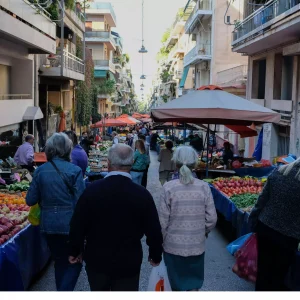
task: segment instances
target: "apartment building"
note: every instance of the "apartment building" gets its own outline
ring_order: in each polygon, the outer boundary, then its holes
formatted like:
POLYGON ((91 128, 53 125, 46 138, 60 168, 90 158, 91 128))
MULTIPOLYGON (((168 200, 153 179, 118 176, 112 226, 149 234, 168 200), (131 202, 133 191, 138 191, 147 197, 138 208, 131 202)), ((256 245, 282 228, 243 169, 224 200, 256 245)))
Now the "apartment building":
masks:
POLYGON ((47 138, 57 131, 60 120, 60 112, 65 112, 67 129, 75 128, 75 122, 76 100, 75 90, 77 83, 85 80, 85 67, 83 59, 83 46, 85 27, 85 18, 79 4, 75 5, 75 1, 69 1, 61 0, 57 3, 52 5, 51 13, 51 18, 56 24, 56 28, 55 49, 54 54, 48 55, 40 55, 39 68, 40 81, 39 82, 39 91, 40 105, 45 117, 42 121, 42 128, 44 137, 47 138))
POLYGON ((34 121, 43 118, 43 113, 39 107, 38 82, 38 54, 54 54, 56 50, 56 24, 52 22, 49 13, 42 8, 32 4, 28 1, 18 0, 0 0, 0 133, 12 130, 18 130, 21 137, 24 130, 33 133, 36 127, 34 121))
POLYGON ((183 62, 188 43, 188 37, 185 33, 184 26, 190 14, 188 10, 183 14, 180 10, 170 28, 169 36, 163 46, 168 54, 166 57, 159 58, 158 63, 158 68, 156 76, 153 82, 154 89, 153 90, 153 94, 150 106, 155 107, 181 96, 185 92, 194 88, 194 82, 195 74, 192 69, 183 72, 184 69, 183 62))
POLYGON ((247 58, 237 53, 232 52, 230 47, 231 41, 231 36, 232 26, 227 25, 227 15, 232 20, 239 20, 243 14, 243 5, 239 3, 235 2, 227 9, 229 4, 227 0, 220 0, 216 1, 210 0, 189 0, 186 6, 185 11, 192 8, 192 11, 185 25, 185 32, 189 37, 187 48, 187 52, 184 58, 184 74, 191 68, 195 71, 195 88, 210 84, 216 85, 218 82, 218 73, 230 69, 244 65, 247 65, 247 58), (226 10, 228 14, 225 16, 226 10))
MULTIPOLYGON (((299 62, 300 48, 299 38, 300 34, 300 0, 272 0, 264 3, 260 1, 260 6, 255 2, 250 5, 248 2, 243 3, 245 7, 245 12, 244 19, 238 22, 232 34, 232 50, 237 53, 241 53, 248 56, 248 81, 246 93, 247 99, 281 113, 281 119, 280 124, 273 125, 265 124, 262 128, 257 126, 257 130, 263 130, 263 145, 262 156, 266 159, 272 159, 277 156, 292 153, 299 157, 300 153, 299 109, 300 97, 300 66, 299 62)), ((248 138, 246 150, 246 154, 251 156, 255 146, 256 140, 248 138)))

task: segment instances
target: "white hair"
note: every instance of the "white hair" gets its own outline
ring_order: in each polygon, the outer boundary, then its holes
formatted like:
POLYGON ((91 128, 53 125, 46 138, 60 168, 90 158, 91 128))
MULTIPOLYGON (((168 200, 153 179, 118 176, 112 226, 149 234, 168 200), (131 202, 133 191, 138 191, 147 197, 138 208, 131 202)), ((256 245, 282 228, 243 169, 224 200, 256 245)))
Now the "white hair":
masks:
POLYGON ((179 170, 179 178, 181 183, 185 185, 192 184, 194 181, 194 177, 192 173, 192 169, 197 165, 198 159, 198 155, 197 153, 192 147, 188 146, 179 146, 175 151, 173 155, 173 160, 179 170))
POLYGON ((298 172, 296 174, 295 179, 299 180, 300 182, 300 158, 298 158, 298 159, 294 161, 294 162, 287 165, 285 165, 279 168, 279 172, 285 176, 287 176, 293 169, 294 168, 299 168, 298 172))
POLYGON ((48 161, 51 161, 53 158, 58 157, 64 159, 68 161, 70 160, 70 156, 73 144, 71 140, 69 138, 65 133, 55 133, 46 141, 45 153, 48 161))
POLYGON ((133 151, 131 147, 127 145, 119 143, 110 148, 108 152, 108 159, 111 165, 112 166, 116 168, 122 168, 126 167, 130 168, 133 164, 133 155, 134 155, 133 151))

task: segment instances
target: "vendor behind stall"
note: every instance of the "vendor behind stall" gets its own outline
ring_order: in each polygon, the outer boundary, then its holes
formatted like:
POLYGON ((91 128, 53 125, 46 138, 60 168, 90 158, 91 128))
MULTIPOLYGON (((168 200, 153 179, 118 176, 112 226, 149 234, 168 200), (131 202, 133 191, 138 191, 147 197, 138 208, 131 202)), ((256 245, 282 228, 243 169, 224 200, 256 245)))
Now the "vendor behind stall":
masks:
POLYGON ((225 165, 227 165, 229 160, 232 160, 233 158, 233 152, 230 147, 230 143, 228 142, 224 142, 223 147, 224 147, 223 154, 223 160, 225 165))
POLYGON ((25 169, 26 169, 31 172, 35 171, 34 170, 33 165, 34 157, 34 153, 33 144, 35 139, 33 135, 27 135, 25 138, 25 142, 18 149, 14 157, 14 161, 20 166, 25 169))

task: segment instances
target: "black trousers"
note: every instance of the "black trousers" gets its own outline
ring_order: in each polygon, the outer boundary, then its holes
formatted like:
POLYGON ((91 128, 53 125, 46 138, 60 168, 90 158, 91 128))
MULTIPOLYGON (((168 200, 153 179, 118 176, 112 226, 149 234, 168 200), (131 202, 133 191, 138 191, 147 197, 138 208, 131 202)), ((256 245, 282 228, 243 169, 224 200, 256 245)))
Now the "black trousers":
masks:
POLYGON ((289 290, 285 283, 289 269, 294 259, 298 244, 299 242, 289 237, 286 237, 279 233, 260 223, 257 231, 258 253, 257 276, 256 287, 256 291, 287 291, 289 290))
POLYGON ((148 173, 149 165, 146 170, 143 174, 141 185, 146 188, 147 188, 147 183, 148 173))
POLYGON ((116 277, 110 274, 107 274, 92 270, 86 266, 86 270, 91 291, 138 291, 139 289, 139 279, 140 275, 139 273, 131 277, 116 277))

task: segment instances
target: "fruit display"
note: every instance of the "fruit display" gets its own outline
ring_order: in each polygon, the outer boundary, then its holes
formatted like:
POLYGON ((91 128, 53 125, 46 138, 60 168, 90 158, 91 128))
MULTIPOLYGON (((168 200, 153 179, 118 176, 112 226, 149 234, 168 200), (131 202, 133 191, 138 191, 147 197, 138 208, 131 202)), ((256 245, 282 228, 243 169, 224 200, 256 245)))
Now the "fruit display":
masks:
POLYGON ((20 182, 5 186, 5 189, 0 189, 0 246, 6 242, 10 239, 29 224, 28 217, 30 207, 26 205, 26 201, 25 200, 28 188, 29 188, 29 182, 25 181, 20 182))
POLYGON ((258 196, 262 191, 264 185, 265 179, 259 180, 261 179, 251 177, 247 177, 243 178, 239 177, 232 177, 228 178, 218 178, 212 181, 211 183, 216 189, 222 193, 232 201, 236 206, 238 208, 249 212, 255 204, 258 198, 258 196))

